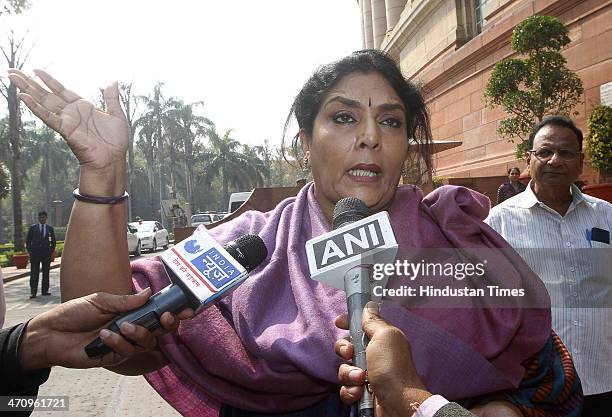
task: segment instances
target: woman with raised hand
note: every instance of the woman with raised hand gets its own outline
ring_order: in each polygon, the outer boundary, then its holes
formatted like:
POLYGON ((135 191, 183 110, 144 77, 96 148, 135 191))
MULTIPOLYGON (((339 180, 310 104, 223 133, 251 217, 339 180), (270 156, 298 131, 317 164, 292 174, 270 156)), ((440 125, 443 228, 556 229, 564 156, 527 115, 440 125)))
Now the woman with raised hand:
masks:
MULTIPOLYGON (((265 242, 269 256, 233 294, 160 339, 157 353, 134 358, 117 372, 144 373, 155 389, 182 414, 189 416, 261 416, 266 415, 327 417, 348 415, 338 396, 338 367, 342 360, 334 354, 334 341, 347 334, 333 325, 335 316, 346 312, 345 293, 310 279, 305 247, 306 241, 331 230, 332 210, 339 199, 353 195, 365 202, 371 212, 388 211, 400 249, 461 248, 483 249, 510 248, 505 241, 482 221, 488 213, 489 199, 463 187, 443 187, 424 198, 417 186, 397 187, 408 153, 417 151, 430 168, 431 134, 426 106, 419 90, 404 78, 395 62, 383 52, 366 49, 319 68, 305 84, 295 100, 288 121, 295 115, 299 129, 289 147, 312 170, 313 182, 303 187, 296 197, 284 200, 268 213, 250 211, 210 231, 214 238, 222 244, 248 233, 258 234, 265 242)), ((40 118, 64 136, 82 165, 79 201, 75 202, 68 230, 62 277, 62 294, 69 299, 95 291, 126 293, 150 286, 156 291, 168 285, 168 279, 158 259, 149 259, 128 264, 125 232, 125 205, 93 203, 119 201, 125 186, 125 150, 127 134, 114 85, 105 90, 108 113, 98 111, 43 72, 37 73, 50 92, 20 72, 12 71, 10 77, 22 91, 22 99, 40 118)), ((487 284, 531 289, 543 308, 509 308, 415 309, 384 302, 380 313, 408 336, 416 369, 428 389, 452 400, 480 397, 518 387, 526 373, 522 362, 541 353, 550 339, 551 332, 547 293, 538 279, 511 249, 487 267, 487 284)), ((569 387, 553 397, 561 403, 579 404, 580 390, 563 373, 554 375, 569 387)), ((539 403, 528 398, 524 402, 539 413, 539 403)), ((542 374, 549 375, 548 362, 540 362, 542 374)), ((507 401, 522 401, 510 396, 507 401)))
MULTIPOLYGON (((93 104, 66 88, 43 70, 33 71, 49 90, 44 88, 31 77, 16 69, 9 69, 9 78, 21 91, 18 96, 34 114, 63 137, 79 161, 79 187, 74 196, 85 196, 84 201, 76 200, 71 214, 65 242, 60 280, 62 302, 103 290, 112 294, 133 294, 125 228, 127 211, 124 203, 126 186, 126 166, 125 159, 128 140, 127 123, 120 104, 117 82, 109 86, 103 92, 107 112, 96 109, 93 104), (93 199, 103 204, 92 203, 93 199)), ((130 362, 135 365, 134 371, 129 364, 121 369, 126 374, 141 374, 144 369, 140 363, 156 369, 165 363, 161 354, 154 352, 147 352, 139 355, 130 362)), ((161 321, 164 328, 171 329, 177 318, 167 312, 161 321)), ((134 343, 145 342, 137 336, 145 329, 137 325, 136 329, 129 328, 127 334, 134 335, 134 343)), ((180 313, 178 319, 190 317, 191 312, 186 311, 180 313)))

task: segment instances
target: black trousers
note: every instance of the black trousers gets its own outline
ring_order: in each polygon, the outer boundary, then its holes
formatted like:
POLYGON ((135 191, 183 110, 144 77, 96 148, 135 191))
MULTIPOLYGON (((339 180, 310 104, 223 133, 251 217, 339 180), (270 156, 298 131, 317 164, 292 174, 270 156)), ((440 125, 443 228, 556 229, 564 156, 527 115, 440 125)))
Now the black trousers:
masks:
POLYGON ((31 269, 30 274, 30 286, 32 295, 37 295, 40 267, 42 263, 42 285, 41 287, 42 293, 49 293, 49 275, 51 259, 51 252, 32 252, 30 255, 30 265, 31 269))
POLYGON ((582 417, 608 417, 612 415, 612 392, 603 393, 592 395, 588 395, 584 397, 584 401, 583 412, 582 417))

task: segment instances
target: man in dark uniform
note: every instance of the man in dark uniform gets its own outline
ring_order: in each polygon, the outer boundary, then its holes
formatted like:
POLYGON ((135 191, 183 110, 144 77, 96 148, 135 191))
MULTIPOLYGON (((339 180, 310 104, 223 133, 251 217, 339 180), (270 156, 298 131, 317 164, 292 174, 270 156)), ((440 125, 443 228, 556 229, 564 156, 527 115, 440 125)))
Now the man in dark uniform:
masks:
POLYGON ((30 278, 31 298, 35 298, 37 293, 39 276, 40 265, 42 262, 42 295, 50 295, 49 290, 49 273, 52 253, 55 249, 56 241, 53 227, 47 224, 47 214, 44 210, 38 213, 39 223, 31 225, 27 235, 26 246, 29 253, 31 269, 30 278))

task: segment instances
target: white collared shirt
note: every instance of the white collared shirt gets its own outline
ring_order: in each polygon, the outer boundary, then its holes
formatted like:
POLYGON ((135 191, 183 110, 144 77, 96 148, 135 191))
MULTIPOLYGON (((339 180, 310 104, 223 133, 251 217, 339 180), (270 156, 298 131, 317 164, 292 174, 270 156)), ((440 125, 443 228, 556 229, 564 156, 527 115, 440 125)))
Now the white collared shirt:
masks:
POLYGON ((530 183, 525 191, 494 207, 485 221, 510 243, 543 281, 551 297, 553 327, 569 349, 580 377, 585 395, 590 395, 612 391, 612 307, 612 245, 590 240, 588 231, 598 228, 608 232, 612 231, 612 205, 606 201, 582 194, 576 186, 571 187, 572 201, 564 217, 539 201, 533 192, 530 183))

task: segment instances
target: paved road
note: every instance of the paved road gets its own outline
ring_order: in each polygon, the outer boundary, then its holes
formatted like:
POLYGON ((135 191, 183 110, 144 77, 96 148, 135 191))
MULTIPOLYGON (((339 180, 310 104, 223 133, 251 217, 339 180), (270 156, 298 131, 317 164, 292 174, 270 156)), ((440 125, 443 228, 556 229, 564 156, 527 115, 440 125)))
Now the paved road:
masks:
MULTIPOLYGON (((52 371, 48 382, 41 386, 39 395, 56 395, 69 396, 70 411, 66 412, 37 411, 32 414, 33 417, 58 417, 62 416, 79 417, 146 417, 150 416, 163 417, 181 416, 159 396, 149 385, 143 377, 130 377, 119 375, 103 369, 78 370, 56 367, 52 371)), ((29 300, 29 279, 24 277, 4 285, 7 305, 6 326, 13 325, 24 321, 59 304, 59 268, 50 273, 50 291, 52 295, 44 297, 39 295, 36 299, 29 300)), ((143 257, 153 256, 146 253, 143 257)))

